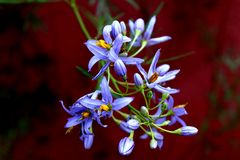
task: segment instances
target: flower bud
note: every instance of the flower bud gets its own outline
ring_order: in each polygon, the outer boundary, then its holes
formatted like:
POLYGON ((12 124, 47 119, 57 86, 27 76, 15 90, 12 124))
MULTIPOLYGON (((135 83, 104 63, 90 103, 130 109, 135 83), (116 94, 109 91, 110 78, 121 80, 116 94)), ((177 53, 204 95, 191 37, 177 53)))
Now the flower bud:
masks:
POLYGON ((157 148, 157 141, 155 139, 151 139, 150 144, 150 148, 153 149, 157 148))
POLYGON ((124 22, 122 20, 120 23, 121 29, 123 34, 126 35, 126 26, 124 22))
POLYGON ((169 96, 169 94, 167 93, 163 93, 162 96, 162 100, 166 100, 169 96))
POLYGON ((148 110, 145 106, 141 106, 140 111, 143 115, 148 116, 149 115, 149 111, 148 110))
POLYGON ((121 139, 118 146, 119 153, 123 155, 127 155, 131 154, 132 151, 135 145, 133 139, 129 138, 130 137, 126 137, 122 139, 121 139))
POLYGON ((143 79, 141 77, 138 73, 135 73, 134 76, 134 81, 135 85, 139 87, 143 85, 143 79))
POLYGON ((148 91, 147 96, 148 99, 152 99, 153 95, 153 92, 152 91, 148 91))
POLYGON ((117 75, 120 76, 125 76, 127 71, 126 67, 122 61, 123 60, 117 59, 114 64, 114 69, 117 75))
POLYGON ((163 102, 161 106, 161 110, 164 111, 167 109, 168 105, 166 102, 163 102))
POLYGON ((140 122, 135 119, 131 119, 127 121, 128 127, 129 128, 133 130, 134 130, 138 129, 140 125, 139 123, 140 122))
POLYGON ((142 32, 144 31, 144 26, 145 28, 144 24, 145 26, 144 21, 144 20, 140 18, 136 20, 135 23, 135 30, 138 30, 142 32))
POLYGON ((174 133, 185 136, 191 136, 197 134, 198 130, 198 129, 192 126, 185 126, 183 127, 178 129, 174 131, 174 133))
POLYGON ((112 33, 115 38, 116 36, 117 38, 118 34, 120 34, 122 29, 121 30, 121 26, 119 22, 115 20, 114 22, 113 20, 112 27, 112 33))

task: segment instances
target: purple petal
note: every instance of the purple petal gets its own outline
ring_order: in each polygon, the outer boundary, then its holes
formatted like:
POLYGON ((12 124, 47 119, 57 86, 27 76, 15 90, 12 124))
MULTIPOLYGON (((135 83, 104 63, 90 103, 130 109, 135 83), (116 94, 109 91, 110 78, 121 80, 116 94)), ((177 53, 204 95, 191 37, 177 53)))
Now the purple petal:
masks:
POLYGON ((110 64, 110 62, 107 62, 101 69, 95 77, 94 76, 92 80, 95 80, 100 76, 106 71, 110 64))
POLYGON ((158 67, 157 68, 156 70, 160 76, 162 76, 169 70, 170 66, 168 64, 164 64, 158 67))
POLYGON ((122 32, 122 33, 126 33, 126 26, 124 22, 122 21, 121 20, 120 24, 122 32))
POLYGON ((101 84, 100 84, 102 96, 104 101, 108 104, 109 102, 111 104, 113 100, 112 97, 112 95, 110 91, 108 83, 105 77, 103 77, 101 84))
POLYGON ((158 62, 158 60, 160 56, 160 51, 158 48, 157 52, 156 52, 151 64, 149 69, 148 72, 148 79, 153 75, 156 70, 156 66, 158 62))
POLYGON ((91 109, 95 109, 100 107, 103 103, 101 100, 91 99, 87 97, 85 97, 85 99, 84 97, 80 103, 85 107, 91 109))
POLYGON ((123 38, 122 34, 118 34, 118 35, 114 41, 113 44, 112 48, 113 48, 116 54, 119 54, 120 53, 123 42, 123 38))
POLYGON ((97 56, 93 56, 90 60, 88 64, 88 71, 92 70, 91 69, 94 65, 96 63, 100 60, 97 56))
POLYGON ((127 72, 126 66, 124 64, 121 59, 117 59, 114 64, 114 69, 117 75, 120 76, 125 76, 127 72))
POLYGON ((132 97, 125 97, 121 98, 115 99, 113 103, 112 104, 112 109, 115 110, 119 110, 126 106, 132 102, 134 98, 132 97))
POLYGON ((150 39, 150 38, 152 34, 153 29, 156 21, 156 16, 153 16, 150 20, 148 25, 144 34, 144 39, 146 39, 146 40, 150 39))
POLYGON ((70 110, 67 109, 64 104, 63 101, 58 101, 61 103, 62 107, 67 113, 71 114, 70 110))
POLYGON ((133 65, 140 64, 144 62, 144 60, 140 58, 139 58, 125 57, 119 57, 125 64, 129 65, 133 65))
POLYGON ((174 105, 174 100, 172 96, 170 94, 169 97, 167 104, 168 102, 168 110, 170 110, 174 105))
POLYGON ((123 36, 123 43, 130 42, 131 40, 132 39, 126 36, 123 36))
POLYGON ((118 36, 121 32, 121 26, 119 22, 115 20, 114 22, 113 20, 112 27, 112 34, 114 38, 118 36))
POLYGON ((73 116, 75 117, 68 118, 68 122, 66 123, 65 128, 69 128, 77 125, 81 123, 83 121, 80 120, 81 116, 73 116))
POLYGON ((179 92, 179 90, 170 88, 171 87, 163 87, 159 85, 155 85, 154 88, 155 89, 160 92, 163 93, 174 94, 179 92))
POLYGON ((138 64, 136 65, 141 74, 143 75, 145 80, 147 80, 147 74, 145 70, 144 70, 140 64, 138 64))
POLYGON ((187 113, 184 107, 174 107, 173 109, 174 115, 179 116, 186 115, 187 113))
POLYGON ((90 51, 96 56, 100 59, 105 60, 107 59, 107 55, 106 54, 107 50, 104 48, 97 46, 96 43, 98 41, 94 40, 88 40, 85 44, 90 51))
POLYGON ((114 62, 119 58, 117 54, 115 52, 113 48, 111 48, 109 52, 109 56, 108 54, 109 58, 109 60, 113 62, 114 62))
POLYGON ((111 44, 112 42, 111 34, 112 28, 112 26, 110 25, 106 25, 103 29, 103 37, 106 43, 111 44))
POLYGON ((177 117, 176 116, 176 120, 183 126, 186 126, 186 124, 181 118, 177 117))
POLYGON ((140 136, 140 139, 147 139, 148 137, 148 135, 146 134, 144 134, 140 136))
POLYGON ((163 140, 158 140, 160 141, 157 141, 158 148, 161 149, 163 145, 163 140))
POLYGON ((129 20, 129 27, 132 35, 134 35, 134 24, 132 20, 129 20))
POLYGON ((89 135, 84 136, 84 148, 86 149, 90 149, 93 143, 94 135, 93 134, 89 134, 89 135))
POLYGON ((165 42, 172 39, 170 36, 161 36, 163 37, 152 38, 147 41, 147 46, 150 46, 165 42))
POLYGON ((164 76, 162 76, 160 81, 157 83, 160 83, 168 81, 174 79, 176 77, 176 73, 177 74, 181 71, 179 69, 177 70, 175 70, 167 72, 164 76))

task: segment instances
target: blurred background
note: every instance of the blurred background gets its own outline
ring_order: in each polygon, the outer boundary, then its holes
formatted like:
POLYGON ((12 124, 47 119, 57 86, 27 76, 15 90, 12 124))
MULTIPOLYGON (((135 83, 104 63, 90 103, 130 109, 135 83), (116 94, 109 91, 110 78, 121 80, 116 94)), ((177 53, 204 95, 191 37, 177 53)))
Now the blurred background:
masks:
POLYGON ((66 1, 54 0, 44 3, 47 0, 35 0, 42 3, 28 3, 33 1, 15 0, 0 0, 0 110, 0 160, 51 160, 94 159, 98 160, 125 159, 163 159, 167 160, 178 159, 219 159, 237 159, 240 148, 240 29, 240 1, 236 0, 161 0, 121 0, 77 0, 81 15, 92 37, 99 34, 103 25, 112 23, 113 17, 126 22, 130 19, 136 19, 141 17, 147 22, 154 13, 158 13, 154 32, 154 36, 170 35, 173 40, 145 50, 141 55, 153 55, 157 49, 161 48, 162 53, 161 58, 162 62, 170 64, 172 69, 180 68, 181 70, 176 79, 170 82, 171 86, 181 89, 180 94, 174 95, 176 104, 188 103, 187 107, 188 115, 183 117, 188 125, 196 126, 199 130, 198 135, 191 137, 182 137, 174 135, 164 134, 164 145, 162 150, 150 150, 148 140, 141 140, 137 137, 140 133, 135 137, 135 149, 129 157, 121 157, 118 152, 118 141, 127 135, 109 120, 105 122, 110 127, 104 128, 94 124, 95 139, 91 150, 85 150, 82 143, 79 139, 79 128, 77 127, 69 134, 65 135, 65 124, 69 115, 60 107, 59 100, 63 100, 68 106, 75 102, 79 97, 94 90, 96 83, 78 71, 77 66, 87 69, 88 62, 92 55, 84 44, 86 40, 70 7, 66 1))

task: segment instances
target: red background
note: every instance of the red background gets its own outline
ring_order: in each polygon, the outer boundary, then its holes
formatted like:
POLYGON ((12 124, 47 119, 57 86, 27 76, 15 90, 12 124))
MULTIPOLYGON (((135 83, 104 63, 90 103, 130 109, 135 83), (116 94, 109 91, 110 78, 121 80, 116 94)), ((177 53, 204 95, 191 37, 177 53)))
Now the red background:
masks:
MULTIPOLYGON (((224 84, 231 85, 233 80, 240 76, 239 68, 233 71, 229 70, 222 62, 222 57, 226 55, 234 58, 239 56, 240 42, 240 0, 186 0, 182 1, 174 0, 166 0, 163 8, 157 17, 157 22, 155 26, 155 36, 162 35, 170 35, 174 39, 151 49, 146 49, 144 53, 153 55, 158 47, 162 50, 162 59, 168 58, 189 52, 194 52, 190 56, 169 62, 172 69, 179 68, 182 70, 176 79, 170 82, 171 86, 181 89, 180 94, 174 95, 176 104, 188 102, 187 109, 189 114, 184 117, 186 124, 196 126, 200 132, 194 137, 186 137, 164 134, 164 145, 162 150, 149 150, 149 140, 141 140, 137 137, 140 133, 135 137, 135 149, 129 157, 123 157, 118 154, 118 143, 121 138, 127 135, 114 124, 109 121, 104 121, 109 125, 106 129, 94 124, 95 139, 91 150, 84 150, 83 145, 79 138, 79 128, 74 129, 70 134, 65 135, 64 125, 68 116, 59 105, 58 101, 63 100, 67 105, 71 105, 77 98, 92 91, 97 84, 76 70, 77 65, 87 68, 88 62, 92 55, 87 49, 84 43, 86 39, 83 34, 70 7, 64 2, 56 3, 12 6, 2 5, 0 10, 2 22, 0 36, 0 60, 1 70, 0 80, 1 94, 6 95, 1 97, 1 132, 0 145, 3 159, 25 160, 30 159, 38 160, 83 159, 236 159, 240 147, 239 114, 239 104, 234 99, 224 100, 224 93, 227 92, 217 76, 218 72, 228 78, 224 84), (29 16, 30 12, 36 14, 43 24, 40 28, 32 25, 29 16), (217 94, 215 104, 208 99, 212 92, 217 94), (229 111, 233 114, 222 119, 221 114, 229 111)), ((160 2, 156 0, 147 1, 139 0, 140 10, 136 10, 125 1, 115 1, 111 1, 124 15, 120 18, 126 22, 130 18, 135 19, 141 17, 148 20, 160 2)), ((92 36, 96 34, 94 26, 83 16, 85 22, 92 36)), ((80 5, 94 12, 96 5, 89 6, 86 1, 80 1, 80 5)), ((238 95, 240 89, 238 83, 234 87, 234 95, 238 95)))

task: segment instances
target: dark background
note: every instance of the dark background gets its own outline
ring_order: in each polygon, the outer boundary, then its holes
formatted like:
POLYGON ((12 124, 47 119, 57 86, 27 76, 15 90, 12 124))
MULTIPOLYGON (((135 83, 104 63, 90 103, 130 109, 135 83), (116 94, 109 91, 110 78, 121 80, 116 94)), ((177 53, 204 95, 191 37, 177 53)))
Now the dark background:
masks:
MULTIPOLYGON (((174 135, 164 134, 164 145, 162 150, 149 150, 149 140, 139 140, 139 132, 135 138, 135 149, 129 157, 123 157, 118 154, 118 143, 121 138, 128 136, 109 120, 104 122, 109 125, 106 129, 94 124, 95 141, 91 150, 85 150, 82 143, 79 139, 79 128, 77 127, 69 134, 65 135, 64 125, 68 116, 61 107, 58 101, 63 99, 66 105, 70 105, 81 96, 94 90, 96 82, 89 79, 76 69, 77 65, 87 68, 88 62, 92 55, 83 44, 86 40, 69 5, 64 2, 41 4, 0 5, 0 12, 0 128, 0 159, 7 160, 32 160, 113 159, 217 159, 237 159, 240 146, 240 84, 239 80, 240 76, 240 0, 164 0, 164 6, 158 16, 154 31, 155 37, 161 35, 170 35, 173 40, 149 49, 145 49, 141 56, 148 54, 153 55, 158 47, 162 50, 161 60, 185 54, 189 55, 176 60, 168 61, 172 69, 180 68, 181 70, 176 79, 170 82, 171 86, 178 88, 182 91, 174 96, 176 104, 189 103, 186 108, 189 114, 183 118, 188 125, 196 126, 199 130, 198 135, 191 137, 182 137, 174 135)), ((147 21, 156 9, 160 2, 156 0, 138 0, 139 8, 135 8, 125 1, 110 0, 111 14, 115 16, 122 12, 120 19, 126 22, 130 18, 135 19, 141 17, 147 21)), ((90 5, 85 1, 80 1, 79 6, 95 14, 97 4, 90 5)), ((81 13, 92 36, 97 35, 94 27, 82 12, 81 13)))

